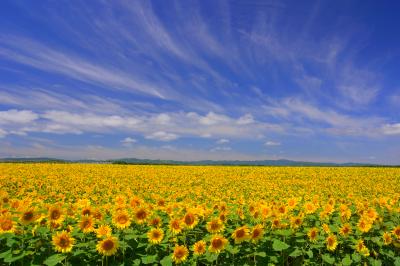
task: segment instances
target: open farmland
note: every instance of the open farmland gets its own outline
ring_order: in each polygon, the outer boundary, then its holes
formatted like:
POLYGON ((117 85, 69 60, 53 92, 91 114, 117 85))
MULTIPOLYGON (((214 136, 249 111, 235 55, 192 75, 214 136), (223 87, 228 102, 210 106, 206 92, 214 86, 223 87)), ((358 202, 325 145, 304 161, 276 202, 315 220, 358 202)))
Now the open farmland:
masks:
POLYGON ((268 167, 176 166, 143 166, 76 164, 0 164, 0 264, 33 265, 87 265, 131 265, 154 264, 169 265, 173 264, 192 265, 270 265, 327 264, 358 265, 365 262, 370 264, 400 265, 400 168, 268 167))

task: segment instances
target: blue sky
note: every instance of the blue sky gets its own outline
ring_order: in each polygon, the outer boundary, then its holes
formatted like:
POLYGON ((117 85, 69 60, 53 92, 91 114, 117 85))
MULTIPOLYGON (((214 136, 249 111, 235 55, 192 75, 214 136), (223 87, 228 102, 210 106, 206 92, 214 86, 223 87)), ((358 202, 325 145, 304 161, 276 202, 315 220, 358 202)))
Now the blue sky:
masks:
POLYGON ((400 16, 400 5, 395 1, 379 2, 373 1, 113 1, 0 1, 0 157, 17 156, 47 156, 71 159, 135 157, 140 158, 188 160, 211 159, 242 159, 249 160, 282 158, 311 161, 400 163, 400 16))

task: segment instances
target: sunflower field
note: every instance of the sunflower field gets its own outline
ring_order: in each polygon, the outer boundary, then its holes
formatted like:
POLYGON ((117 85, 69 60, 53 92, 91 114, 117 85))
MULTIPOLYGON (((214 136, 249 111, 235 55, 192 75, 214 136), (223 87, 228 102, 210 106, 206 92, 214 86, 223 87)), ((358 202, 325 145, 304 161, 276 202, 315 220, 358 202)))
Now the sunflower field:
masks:
POLYGON ((96 164, 0 164, 0 265, 224 265, 400 265, 400 168, 272 167, 172 166, 143 166, 96 164))

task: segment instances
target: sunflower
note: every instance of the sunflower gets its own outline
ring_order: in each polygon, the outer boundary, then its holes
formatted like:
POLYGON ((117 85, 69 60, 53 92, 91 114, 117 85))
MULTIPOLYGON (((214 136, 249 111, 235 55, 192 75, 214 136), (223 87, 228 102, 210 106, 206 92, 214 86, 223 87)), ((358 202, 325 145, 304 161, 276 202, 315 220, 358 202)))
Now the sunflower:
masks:
POLYGON ((119 211, 115 213, 114 214, 112 220, 113 224, 119 229, 124 229, 130 226, 131 222, 131 220, 128 213, 125 211, 119 211))
POLYGON ((151 219, 148 223, 149 225, 154 227, 158 227, 160 226, 162 222, 160 217, 155 217, 151 219))
POLYGON ((329 234, 331 232, 330 228, 328 224, 324 223, 322 226, 323 231, 327 234, 329 234))
POLYGON ((217 218, 208 222, 206 227, 208 232, 213 233, 218 233, 223 231, 224 229, 224 225, 222 221, 218 218, 217 218))
POLYGON ((58 233, 52 237, 52 242, 56 251, 64 253, 71 252, 75 239, 71 237, 71 236, 68 232, 64 231, 58 233))
POLYGON ((311 242, 315 242, 317 241, 318 233, 319 230, 315 227, 314 227, 310 229, 307 234, 308 237, 311 242))
POLYGON ((271 225, 271 229, 277 229, 281 227, 281 221, 277 218, 276 218, 272 220, 271 225))
POLYGON ((96 230, 96 235, 98 238, 107 237, 111 235, 112 234, 112 230, 110 226, 108 225, 103 225, 99 226, 96 230))
POLYGON ((216 235, 214 236, 213 236, 210 242, 209 251, 213 253, 219 253, 224 249, 228 242, 229 241, 222 236, 220 235, 216 235))
POLYGON ((360 231, 365 233, 369 231, 372 227, 372 223, 368 220, 361 218, 359 221, 357 226, 360 231))
POLYGON ((194 255, 199 256, 205 253, 206 251, 206 242, 202 240, 201 240, 197 242, 193 245, 193 251, 194 255))
POLYGON ((59 205, 52 205, 48 210, 48 214, 49 222, 52 223, 60 224, 64 219, 63 211, 59 205))
POLYGON ((400 225, 398 226, 397 227, 393 229, 392 233, 394 233, 392 234, 398 238, 396 239, 400 239, 400 225))
POLYGON ((370 255, 369 250, 365 245, 363 240, 359 240, 356 245, 355 247, 356 251, 360 253, 360 254, 364 256, 368 256, 370 255))
POLYGON ((108 237, 98 242, 97 246, 96 244, 96 249, 101 255, 106 256, 110 256, 114 255, 117 251, 119 244, 117 237, 109 236, 108 237))
POLYGON ((183 218, 183 222, 186 228, 192 229, 197 225, 198 221, 197 216, 192 213, 186 213, 184 217, 183 218))
POLYGON ((291 226, 293 229, 297 229, 302 225, 303 221, 301 217, 297 216, 295 217, 291 217, 291 226))
POLYGON ((232 238, 233 238, 235 243, 238 244, 248 239, 250 235, 250 231, 248 227, 246 225, 241 227, 240 227, 235 230, 232 234, 232 238))
POLYGON ((183 229, 182 226, 182 221, 179 219, 175 219, 171 220, 169 224, 169 228, 173 235, 175 235, 179 234, 182 230, 183 229))
POLYGON ((134 217, 137 224, 143 224, 146 220, 149 215, 148 211, 144 208, 139 208, 134 211, 134 217))
POLYGON ((13 220, 11 215, 6 213, 0 216, 0 233, 12 233, 16 231, 15 223, 13 220))
POLYGON ((384 245, 388 245, 392 243, 392 238, 390 233, 388 232, 384 232, 383 237, 383 239, 384 245))
POLYGON ((259 225, 254 226, 250 234, 250 240, 254 243, 258 242, 263 236, 264 232, 263 226, 261 224, 257 224, 259 225))
POLYGON ((188 249, 185 246, 181 245, 179 246, 175 246, 172 256, 172 260, 177 264, 181 263, 185 261, 186 261, 187 257, 188 257, 189 253, 188 249))
POLYGON ((340 229, 339 231, 340 233, 343 237, 347 237, 348 235, 352 233, 352 229, 350 225, 351 224, 346 223, 348 224, 343 225, 340 229))
POLYGON ((164 235, 164 231, 162 229, 156 228, 152 228, 147 234, 148 239, 151 244, 160 244, 163 239, 164 235))
POLYGON ((36 221, 39 217, 39 216, 35 209, 34 208, 30 208, 22 212, 19 218, 20 223, 24 225, 27 225, 32 223, 36 221))
POLYGON ((92 214, 92 210, 90 206, 89 205, 84 207, 83 206, 81 213, 82 216, 91 216, 92 214))
POLYGON ((85 233, 89 233, 95 230, 94 227, 94 221, 92 217, 88 216, 83 216, 80 221, 79 224, 79 229, 85 233))
POLYGON ((329 235, 326 239, 326 245, 328 250, 330 251, 334 251, 336 249, 337 245, 338 245, 336 236, 334 235, 329 235))
POLYGON ((305 203, 304 207, 306 215, 307 214, 312 214, 316 211, 317 207, 311 202, 307 202, 308 203, 305 203))

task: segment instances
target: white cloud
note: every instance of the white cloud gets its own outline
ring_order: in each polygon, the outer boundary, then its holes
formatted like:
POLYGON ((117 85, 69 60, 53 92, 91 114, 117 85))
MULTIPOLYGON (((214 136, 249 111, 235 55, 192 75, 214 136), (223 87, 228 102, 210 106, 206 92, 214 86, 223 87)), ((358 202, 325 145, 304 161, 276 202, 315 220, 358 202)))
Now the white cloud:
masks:
POLYGON ((230 120, 227 116, 214 113, 215 112, 209 112, 206 116, 200 117, 199 121, 201 124, 209 126, 214 125, 221 123, 225 123, 229 121, 230 120))
POLYGON ((238 122, 237 120, 237 124, 242 125, 247 125, 255 122, 253 116, 250 114, 246 114, 243 116, 239 117, 238 122))
POLYGON ((179 138, 179 136, 177 134, 164 132, 165 131, 160 131, 153 133, 145 137, 148 139, 163 141, 171 141, 179 138))
POLYGON ((231 142, 227 139, 220 139, 215 142, 218 144, 223 144, 231 142))
POLYGON ((127 137, 122 140, 121 141, 122 145, 126 147, 131 147, 135 142, 136 144, 137 140, 133 138, 129 137, 127 137))
POLYGON ((282 144, 279 142, 272 141, 269 141, 265 142, 265 145, 268 146, 279 146, 282 144))
POLYGON ((0 138, 2 138, 6 136, 7 134, 8 133, 4 130, 0 128, 0 138))
POLYGON ((223 146, 218 146, 216 147, 211 149, 210 151, 212 152, 216 152, 220 151, 224 152, 231 151, 232 149, 231 147, 223 146))
POLYGON ((10 109, 12 110, 4 111, 0 111, 0 124, 26 124, 34 121, 38 119, 39 117, 37 114, 29 110, 22 110, 10 109))
POLYGON ((385 135, 400 135, 400 123, 396 123, 394 124, 387 124, 383 126, 382 130, 385 135))

